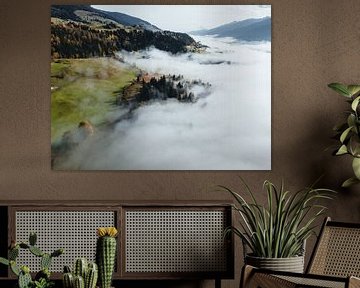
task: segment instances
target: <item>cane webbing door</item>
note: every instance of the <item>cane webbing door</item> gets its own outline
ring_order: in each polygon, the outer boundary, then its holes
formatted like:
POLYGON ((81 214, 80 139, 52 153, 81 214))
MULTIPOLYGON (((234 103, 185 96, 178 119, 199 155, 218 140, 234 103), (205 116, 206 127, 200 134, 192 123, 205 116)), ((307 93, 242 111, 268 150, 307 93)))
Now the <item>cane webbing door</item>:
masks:
POLYGON ((224 230, 229 224, 229 211, 223 208, 215 207, 189 207, 185 208, 175 207, 140 208, 130 207, 124 209, 123 239, 124 243, 123 267, 125 277, 138 277, 182 275, 205 276, 211 278, 217 275, 226 275, 231 265, 231 258, 228 244, 224 239, 224 230))
MULTIPOLYGON (((84 257, 91 261, 95 261, 96 243, 96 228, 101 227, 116 226, 117 211, 113 210, 105 210, 102 208, 81 209, 73 208, 70 210, 67 208, 57 208, 54 210, 47 208, 28 209, 24 208, 17 208, 13 210, 15 229, 14 234, 11 238, 16 239, 17 242, 23 242, 28 243, 28 240, 30 232, 36 232, 37 236, 37 246, 44 252, 51 253, 57 249, 63 248, 65 252, 61 256, 54 258, 50 267, 50 272, 62 273, 64 265, 73 266, 74 260, 80 257, 84 257)), ((40 258, 35 256, 28 251, 21 249, 17 261, 21 265, 28 265, 31 271, 40 271, 40 258)))

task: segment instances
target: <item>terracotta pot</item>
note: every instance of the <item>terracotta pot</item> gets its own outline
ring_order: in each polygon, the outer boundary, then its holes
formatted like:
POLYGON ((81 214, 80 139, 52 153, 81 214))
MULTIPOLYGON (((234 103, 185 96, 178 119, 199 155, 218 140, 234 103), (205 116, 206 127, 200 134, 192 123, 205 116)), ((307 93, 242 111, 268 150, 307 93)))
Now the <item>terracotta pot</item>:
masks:
POLYGON ((257 257, 249 255, 246 255, 245 259, 245 263, 252 266, 260 268, 278 271, 282 271, 293 272, 303 273, 304 271, 304 256, 298 256, 286 258, 269 258, 257 257))

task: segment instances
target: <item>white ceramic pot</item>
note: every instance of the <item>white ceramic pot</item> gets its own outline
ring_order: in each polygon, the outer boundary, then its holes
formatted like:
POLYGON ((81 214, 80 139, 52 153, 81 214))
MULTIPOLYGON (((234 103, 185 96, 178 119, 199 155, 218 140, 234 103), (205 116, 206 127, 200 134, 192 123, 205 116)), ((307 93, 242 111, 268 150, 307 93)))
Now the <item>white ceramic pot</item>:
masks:
POLYGON ((266 269, 278 271, 282 271, 302 273, 304 272, 304 256, 298 256, 286 258, 271 258, 255 257, 250 255, 246 255, 245 259, 245 263, 252 266, 264 269, 266 269))

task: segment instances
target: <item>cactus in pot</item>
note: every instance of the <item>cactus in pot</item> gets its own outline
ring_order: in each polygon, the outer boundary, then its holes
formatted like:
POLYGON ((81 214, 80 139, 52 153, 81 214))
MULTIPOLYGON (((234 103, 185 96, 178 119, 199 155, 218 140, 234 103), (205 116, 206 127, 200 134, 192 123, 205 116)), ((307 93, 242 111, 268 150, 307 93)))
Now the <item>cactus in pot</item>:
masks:
POLYGON ((87 270, 88 262, 86 258, 78 258, 75 262, 74 272, 75 276, 81 276, 84 280, 87 270))
POLYGON ((50 287, 54 284, 50 279, 50 267, 53 257, 57 257, 64 253, 63 249, 58 249, 51 253, 51 254, 43 252, 40 248, 36 246, 37 238, 36 233, 30 233, 29 239, 29 243, 12 241, 8 253, 8 259, 0 257, 0 263, 5 265, 10 266, 11 271, 18 277, 18 288, 27 288, 31 287, 38 288, 46 288, 50 287), (40 257, 40 265, 41 269, 35 276, 34 281, 32 278, 30 273, 30 269, 27 265, 20 266, 16 261, 19 254, 20 249, 27 250, 35 256, 40 257))
POLYGON ((88 269, 85 278, 85 288, 95 288, 96 286, 97 281, 98 277, 98 267, 96 263, 91 263, 88 265, 88 269))
POLYGON ((116 245, 117 247, 116 237, 118 233, 116 227, 102 227, 97 229, 97 234, 98 236, 96 250, 96 260, 98 265, 99 271, 99 284, 100 288, 110 288, 111 286, 112 276, 114 269, 116 254, 116 245))
POLYGON ((66 288, 72 288, 74 284, 74 276, 71 272, 71 271, 70 267, 66 266, 65 265, 62 279, 63 281, 63 287, 66 288))
POLYGON ((97 283, 98 275, 98 268, 96 263, 88 263, 87 259, 83 258, 78 258, 74 264, 74 273, 72 273, 70 267, 66 266, 64 267, 63 280, 63 288, 95 288, 97 283))
POLYGON ((74 277, 73 287, 76 288, 85 288, 85 285, 84 280, 82 276, 77 275, 77 276, 74 277))

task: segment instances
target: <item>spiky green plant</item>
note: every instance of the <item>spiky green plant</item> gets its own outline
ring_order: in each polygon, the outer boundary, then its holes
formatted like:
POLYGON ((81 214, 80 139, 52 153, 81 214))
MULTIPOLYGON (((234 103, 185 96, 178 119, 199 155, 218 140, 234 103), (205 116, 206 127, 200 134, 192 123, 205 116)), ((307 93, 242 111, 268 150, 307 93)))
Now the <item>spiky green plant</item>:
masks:
POLYGON ((96 263, 89 263, 85 278, 85 287, 88 288, 95 288, 96 286, 97 281, 98 277, 98 267, 96 263))
POLYGON ((84 286, 84 288, 95 288, 97 283, 98 275, 98 269, 97 264, 92 262, 88 263, 87 259, 83 258, 77 258, 74 264, 74 270, 72 274, 71 270, 69 266, 64 266, 63 277, 63 288, 75 288, 77 284, 79 286, 84 286))
POLYGON ((360 183, 360 105, 360 85, 346 85, 338 83, 332 83, 327 86, 332 89, 342 96, 346 97, 347 101, 350 105, 350 109, 346 112, 347 116, 346 121, 343 123, 334 127, 333 130, 337 133, 336 137, 340 142, 333 154, 337 156, 346 155, 352 156, 352 166, 354 174, 354 177, 352 177, 343 182, 342 187, 348 187, 352 185, 360 183))
POLYGON ((99 270, 99 284, 100 288, 110 288, 111 286, 112 276, 114 269, 116 254, 116 241, 117 231, 115 227, 102 227, 97 229, 97 235, 100 237, 97 239, 96 254, 96 259, 99 270))
POLYGON ((271 258, 286 258, 301 255, 302 249, 304 242, 314 232, 316 219, 325 212, 326 207, 318 204, 318 200, 325 199, 332 199, 331 195, 335 192, 328 189, 322 189, 306 188, 294 193, 285 190, 282 182, 280 189, 269 181, 264 181, 264 188, 267 193, 267 201, 266 206, 261 205, 256 199, 253 193, 247 184, 241 179, 244 185, 246 193, 250 196, 251 201, 246 201, 244 197, 231 189, 221 185, 219 186, 222 191, 227 191, 233 196, 236 201, 233 207, 240 215, 239 227, 232 226, 226 229, 225 234, 232 232, 241 238, 244 244, 248 246, 252 252, 252 256, 271 258))
POLYGON ((53 257, 57 257, 64 253, 63 249, 58 249, 51 253, 52 254, 45 253, 39 248, 36 245, 37 237, 35 233, 30 233, 29 239, 29 243, 19 242, 20 243, 12 242, 8 252, 8 259, 0 257, 0 263, 5 265, 10 266, 11 271, 18 277, 18 284, 19 288, 47 288, 52 286, 53 282, 50 281, 50 272, 49 270, 53 257), (32 279, 30 274, 30 270, 28 266, 19 266, 16 262, 16 260, 19 255, 19 250, 21 249, 27 250, 34 255, 41 258, 41 262, 40 263, 41 269, 35 276, 34 282, 32 279))
POLYGON ((73 284, 74 282, 73 287, 76 288, 85 288, 85 285, 83 277, 79 275, 75 275, 77 276, 74 276, 74 280, 73 284))
POLYGON ((85 279, 87 268, 88 270, 88 262, 86 258, 77 258, 74 265, 74 272, 75 276, 80 276, 84 279, 85 279))

